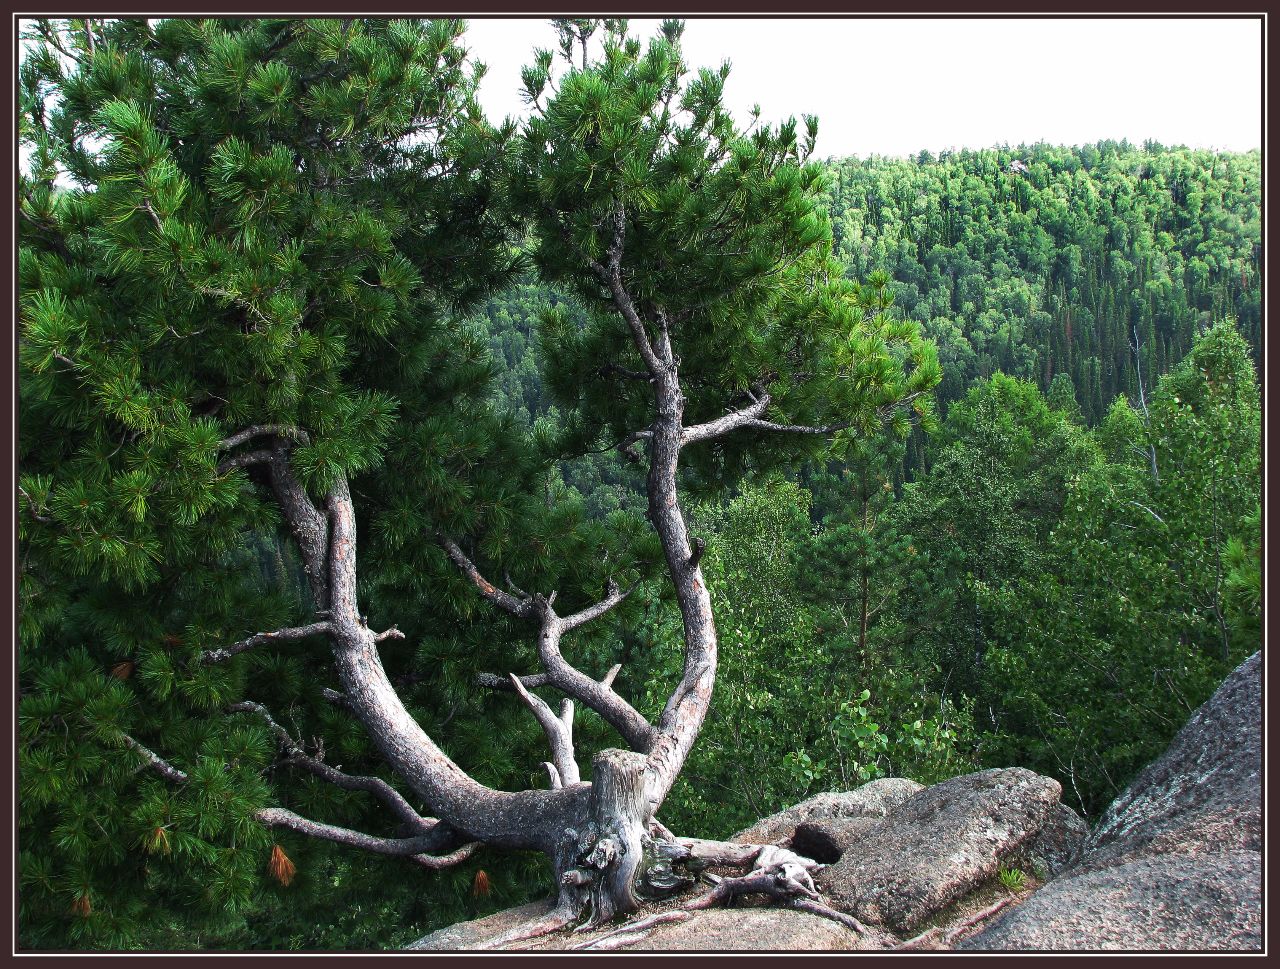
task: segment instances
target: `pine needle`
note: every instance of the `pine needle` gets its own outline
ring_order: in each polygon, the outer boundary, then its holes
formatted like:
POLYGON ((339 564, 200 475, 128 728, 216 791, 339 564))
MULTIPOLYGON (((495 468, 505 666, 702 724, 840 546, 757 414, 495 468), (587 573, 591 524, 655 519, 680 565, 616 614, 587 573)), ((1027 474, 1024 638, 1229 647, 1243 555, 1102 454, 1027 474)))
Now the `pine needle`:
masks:
POLYGON ((157 826, 153 831, 150 836, 147 843, 147 848, 148 852, 153 854, 158 852, 167 855, 171 852, 169 837, 166 830, 163 826, 157 826))
POLYGON ((280 845, 274 844, 272 850, 269 866, 269 873, 283 886, 289 886, 296 872, 296 868, 280 845))

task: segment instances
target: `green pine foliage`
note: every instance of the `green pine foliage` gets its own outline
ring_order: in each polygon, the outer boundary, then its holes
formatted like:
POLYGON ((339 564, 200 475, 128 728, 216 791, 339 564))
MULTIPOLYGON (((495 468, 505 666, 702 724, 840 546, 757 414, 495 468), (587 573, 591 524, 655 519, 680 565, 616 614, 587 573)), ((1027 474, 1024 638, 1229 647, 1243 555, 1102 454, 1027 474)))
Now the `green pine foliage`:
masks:
MULTIPOLYGON (((830 225, 818 199, 824 168, 810 159, 817 129, 815 119, 738 128, 724 104, 729 65, 693 72, 681 57, 681 23, 671 20, 646 45, 625 33, 625 24, 606 23, 603 61, 587 70, 569 69, 553 83, 551 52, 541 51, 524 75, 525 96, 534 111, 519 142, 512 201, 530 216, 537 243, 533 258, 544 280, 569 292, 583 309, 584 321, 555 306, 541 317, 538 339, 552 398, 562 411, 562 433, 583 448, 621 440, 651 420, 652 392, 646 380, 620 381, 605 363, 635 372, 645 369, 597 274, 585 268, 586 260, 601 261, 614 243, 618 211, 623 212, 624 272, 637 305, 660 303, 665 309, 684 380, 686 426, 721 416, 728 404, 767 384, 777 419, 811 424, 830 414, 852 422, 851 434, 865 436, 880 430, 879 410, 905 400, 920 420, 930 415, 930 391, 940 378, 936 357, 916 323, 868 308, 832 257, 830 225)), ((725 482, 749 466, 758 469, 793 452, 752 432, 727 437, 686 457, 713 481, 725 482)), ((906 434, 912 410, 895 410, 895 430, 906 434)))
MULTIPOLYGON (((1247 343, 1231 324, 1223 322, 1196 339, 1191 354, 1158 383, 1148 422, 1132 411, 1126 426, 1133 437, 1112 461, 1089 449, 1073 462, 1070 477, 1052 480, 1053 504, 1026 502, 1017 517, 1047 526, 1027 567, 1009 570, 999 554, 1000 575, 985 574, 973 592, 974 644, 983 646, 977 692, 986 763, 1020 763, 1059 778, 1073 803, 1090 815, 1100 812, 1138 769, 1161 752, 1194 709, 1209 696, 1229 670, 1261 646, 1257 622, 1233 611, 1229 579, 1238 557, 1232 537, 1255 526, 1260 497, 1259 397, 1247 343), (1147 447, 1155 444, 1158 476, 1152 476, 1147 447)), ((919 487, 926 491, 944 468, 941 461, 919 487)))
MULTIPOLYGON (((424 439, 432 445, 424 464, 471 449, 509 429, 479 391, 493 370, 482 335, 457 328, 451 316, 511 277, 516 260, 498 192, 504 133, 486 125, 474 101, 478 72, 468 59, 455 21, 127 20, 35 23, 22 72, 22 132, 34 155, 20 183, 21 548, 22 936, 26 945, 93 947, 179 943, 174 924, 214 946, 244 940, 248 922, 291 892, 312 915, 323 904, 324 870, 350 866, 339 850, 269 833, 252 819, 256 808, 282 802, 327 822, 386 827, 365 799, 321 785, 275 763, 275 743, 253 717, 224 715, 226 704, 248 698, 265 704, 311 745, 323 738, 330 760, 375 774, 383 770, 358 724, 322 701, 326 649, 314 639, 205 666, 201 652, 305 619, 306 586, 270 495, 249 471, 219 468, 219 441, 250 424, 288 424, 311 432, 294 456, 304 483, 320 491, 339 473, 359 474, 378 497, 377 471, 424 439), (290 889, 265 880, 269 848, 280 840, 302 874, 290 889), (149 748, 188 778, 167 784, 134 745, 149 748)), ((468 478, 467 459, 424 482, 411 519, 386 502, 366 501, 375 555, 454 509, 497 487, 492 470, 468 478)), ((409 679, 419 659, 405 649, 388 663, 409 679)), ((511 462, 502 487, 509 491, 532 460, 511 462)), ((407 887, 385 903, 402 912, 416 904, 407 887)))

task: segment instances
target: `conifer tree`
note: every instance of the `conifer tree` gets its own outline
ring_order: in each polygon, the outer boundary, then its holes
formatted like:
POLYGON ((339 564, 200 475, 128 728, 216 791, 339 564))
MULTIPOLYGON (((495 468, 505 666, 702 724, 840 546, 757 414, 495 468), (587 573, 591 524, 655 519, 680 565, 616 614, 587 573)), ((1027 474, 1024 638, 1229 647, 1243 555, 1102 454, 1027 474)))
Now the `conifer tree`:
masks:
POLYGON ((457 22, 123 21, 34 22, 21 77, 22 132, 32 163, 20 181, 21 884, 24 937, 32 943, 118 945, 147 936, 167 912, 190 928, 251 906, 274 838, 261 811, 282 804, 341 821, 369 815, 368 790, 417 834, 427 826, 385 779, 330 768, 314 738, 329 741, 330 764, 357 763, 350 713, 326 705, 320 686, 337 687, 321 651, 328 523, 312 496, 345 496, 346 476, 378 467, 393 425, 401 435, 429 418, 438 449, 485 431, 468 398, 489 372, 478 346, 448 325, 448 312, 505 279, 510 266, 504 223, 493 215, 500 137, 481 120, 457 22), (281 528, 304 525, 299 555, 281 528))
POLYGON ((24 912, 52 938, 125 940, 143 902, 120 881, 235 910, 250 903, 262 867, 286 884, 297 868, 272 841, 281 829, 438 868, 464 860, 482 843, 550 856, 560 902, 543 929, 589 916, 596 923, 682 881, 672 866, 718 861, 756 867, 776 891, 805 894, 806 859, 672 836, 655 818, 701 728, 714 686, 718 645, 712 603, 679 501, 685 479, 711 486, 839 436, 906 432, 940 375, 916 323, 864 314, 832 259, 830 229, 816 202, 821 170, 809 162, 817 125, 737 128, 722 102, 727 69, 688 74, 673 21, 644 49, 621 22, 562 22, 564 72, 542 51, 524 75, 535 114, 513 146, 481 119, 457 22, 220 20, 41 23, 23 74, 23 129, 34 155, 21 184, 22 545, 24 912), (397 610, 449 607, 465 582, 535 639, 541 674, 487 673, 477 652, 468 671, 517 695, 547 736, 550 789, 501 791, 447 755, 419 696, 389 675, 385 659, 403 645, 397 610), (531 226, 543 278, 572 288, 590 313, 584 328, 550 313, 540 338, 566 422, 526 442, 476 398, 489 371, 482 345, 448 323, 449 313, 508 277, 514 263, 499 203, 509 201, 531 226), (562 640, 620 605, 657 560, 683 615, 684 672, 655 723, 618 692, 618 669, 589 674, 565 658, 562 640), (627 526, 586 532, 532 488, 549 455, 580 453, 604 442, 645 464, 650 541, 627 526), (574 704, 594 710, 631 749, 597 752, 587 784, 574 747, 574 704), (356 775, 315 738, 359 723, 384 763, 356 775), (301 567, 294 587, 280 581, 280 535, 301 567), (359 810, 315 794, 324 785, 363 797, 359 810), (376 801, 385 835, 363 833, 376 801), (593 63, 586 48, 602 32, 604 56, 593 63), (558 715, 535 689, 563 694, 558 715))

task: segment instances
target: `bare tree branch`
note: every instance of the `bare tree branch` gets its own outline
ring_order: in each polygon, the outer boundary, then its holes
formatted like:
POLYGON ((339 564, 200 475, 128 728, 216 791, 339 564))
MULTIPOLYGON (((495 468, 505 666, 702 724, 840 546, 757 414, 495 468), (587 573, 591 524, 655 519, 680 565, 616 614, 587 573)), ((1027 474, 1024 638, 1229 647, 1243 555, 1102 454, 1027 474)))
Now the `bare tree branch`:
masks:
MULTIPOLYGON (((747 428, 772 432, 824 436, 850 428, 855 422, 846 421, 823 425, 800 425, 779 423, 761 418, 772 400, 769 394, 763 394, 749 406, 732 412, 715 420, 684 428, 681 433, 680 446, 723 436, 739 428, 747 428)), ((921 394, 912 392, 901 400, 876 408, 876 416, 882 422, 887 421, 895 411, 913 402, 921 394)))
MULTIPOLYGON (((605 599, 587 609, 566 618, 557 616, 553 608, 555 592, 545 597, 538 595, 519 600, 497 588, 486 579, 453 541, 441 535, 440 542, 455 564, 477 587, 483 596, 506 611, 521 618, 541 620, 538 641, 539 657, 546 671, 546 679, 521 678, 521 686, 552 685, 596 712, 619 732, 634 750, 646 750, 654 737, 653 727, 628 703, 608 686, 594 680, 566 661, 560 651, 560 641, 564 630, 578 627, 613 608, 635 589, 635 584, 622 594, 613 582, 605 599)), ((498 686, 491 674, 480 674, 477 678, 481 685, 498 686)))
POLYGON ((382 855, 402 857, 413 857, 437 849, 440 839, 433 833, 418 835, 406 838, 383 838, 336 826, 313 821, 284 808, 264 808, 256 812, 255 818, 266 827, 284 827, 309 836, 359 848, 382 855))
MULTIPOLYGON (((491 673, 483 672, 477 674, 475 678, 476 684, 485 688, 510 692, 515 692, 510 677, 515 675, 509 673, 506 677, 491 673)), ((552 685, 551 677, 546 672, 517 677, 526 688, 532 689, 552 685)))
POLYGON ((683 428, 681 432, 680 441, 681 448, 689 444, 722 436, 758 418, 766 411, 771 400, 770 396, 766 394, 745 408, 733 411, 715 420, 683 428))
POLYGON ((634 343, 651 376, 655 376, 666 367, 655 351, 644 324, 630 296, 622 282, 621 265, 625 239, 626 216, 624 204, 620 197, 616 202, 612 217, 614 224, 613 240, 608 251, 606 264, 602 266, 592 260, 591 265, 610 292, 617 308, 632 331, 634 343))
POLYGON ((608 585, 606 597, 595 604, 577 613, 561 618, 563 629, 572 630, 605 614, 629 596, 639 586, 639 581, 635 582, 625 592, 620 592, 616 582, 610 578, 608 585))
POLYGON ((564 785, 557 768, 552 762, 542 762, 542 765, 549 775, 549 787, 554 790, 562 789, 564 785))
POLYGON ((324 700, 332 705, 350 710, 350 705, 345 694, 330 688, 322 688, 321 695, 324 700))
POLYGON ((307 443, 310 439, 306 431, 291 425, 265 424, 250 426, 221 441, 219 449, 225 451, 258 437, 272 437, 271 446, 228 458, 219 464, 219 473, 223 474, 235 468, 261 463, 266 464, 269 470, 273 492, 301 552, 315 609, 324 610, 329 606, 327 566, 329 537, 326 517, 315 505, 294 473, 289 455, 289 448, 295 443, 307 443))
POLYGON ((287 757, 287 762, 297 764, 323 780, 347 790, 363 790, 375 795, 401 819, 423 834, 429 834, 441 823, 434 818, 423 818, 390 784, 376 777, 348 775, 305 753, 302 747, 270 714, 264 706, 252 701, 243 701, 227 707, 230 712, 255 714, 263 720, 276 738, 287 757))
POLYGON ((616 449, 621 456, 634 463, 640 461, 640 456, 634 449, 634 445, 642 440, 652 439, 652 431, 647 429, 633 432, 616 445, 616 449))
POLYGON ((541 698, 529 692, 515 675, 510 675, 510 681, 518 694, 531 711, 546 735, 552 756, 552 762, 562 786, 579 783, 581 779, 574 752, 572 736, 573 705, 571 700, 565 699, 560 717, 556 716, 547 704, 541 698))
POLYGON ((137 752, 147 761, 147 765, 167 780, 177 783, 185 783, 189 779, 187 774, 170 764, 154 752, 137 741, 127 734, 123 734, 123 738, 126 745, 137 752))
POLYGON ((18 488, 19 495, 26 500, 26 508, 30 515, 37 521, 43 523, 51 523, 55 520, 51 517, 41 514, 37 511, 35 501, 27 491, 20 485, 18 488))
POLYGON ((260 633, 227 647, 206 651, 201 654, 201 662, 206 665, 217 664, 256 646, 274 642, 299 640, 311 636, 326 634, 332 630, 331 623, 326 620, 299 627, 291 627, 271 632, 260 633))
POLYGON ((699 564, 706 550, 706 541, 699 537, 694 539, 693 544, 693 551, 690 557, 689 562, 690 568, 696 568, 699 564))
POLYGON ((533 614, 533 598, 519 599, 499 589, 482 576, 477 568, 452 539, 440 535, 439 542, 456 566, 479 590, 484 597, 505 611, 520 618, 530 618, 533 614))
POLYGON ((619 663, 613 666, 599 682, 602 687, 611 688, 612 684, 623 666, 619 663))
POLYGON ((468 859, 483 845, 477 841, 468 843, 448 854, 440 856, 435 856, 427 854, 418 854, 412 856, 408 859, 430 870, 438 870, 456 865, 468 859))
POLYGON ((309 435, 303 430, 292 425, 266 424, 250 426, 221 441, 219 445, 219 450, 229 450, 255 437, 266 436, 290 439, 300 443, 309 443, 309 435))

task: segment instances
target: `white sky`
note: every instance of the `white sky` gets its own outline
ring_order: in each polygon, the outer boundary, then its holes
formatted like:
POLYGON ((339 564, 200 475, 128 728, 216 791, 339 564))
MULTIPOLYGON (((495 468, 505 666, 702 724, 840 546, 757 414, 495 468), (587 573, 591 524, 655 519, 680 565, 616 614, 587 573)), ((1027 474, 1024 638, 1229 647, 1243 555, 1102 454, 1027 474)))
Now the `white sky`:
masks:
MULTIPOLYGON (((691 68, 716 67, 727 57, 735 67, 725 90, 730 108, 741 122, 756 102, 766 122, 813 112, 820 120, 816 156, 908 155, 921 150, 1027 143, 1082 144, 1108 138, 1240 151, 1262 147, 1262 20, 1214 19, 710 19, 689 18, 684 37, 685 60, 691 68)), ((490 69, 481 86, 481 100, 491 120, 524 113, 519 72, 537 46, 556 50, 555 32, 546 19, 470 19, 467 36, 472 51, 490 69)), ((633 19, 630 32, 645 39, 655 34, 659 20, 633 19)))

